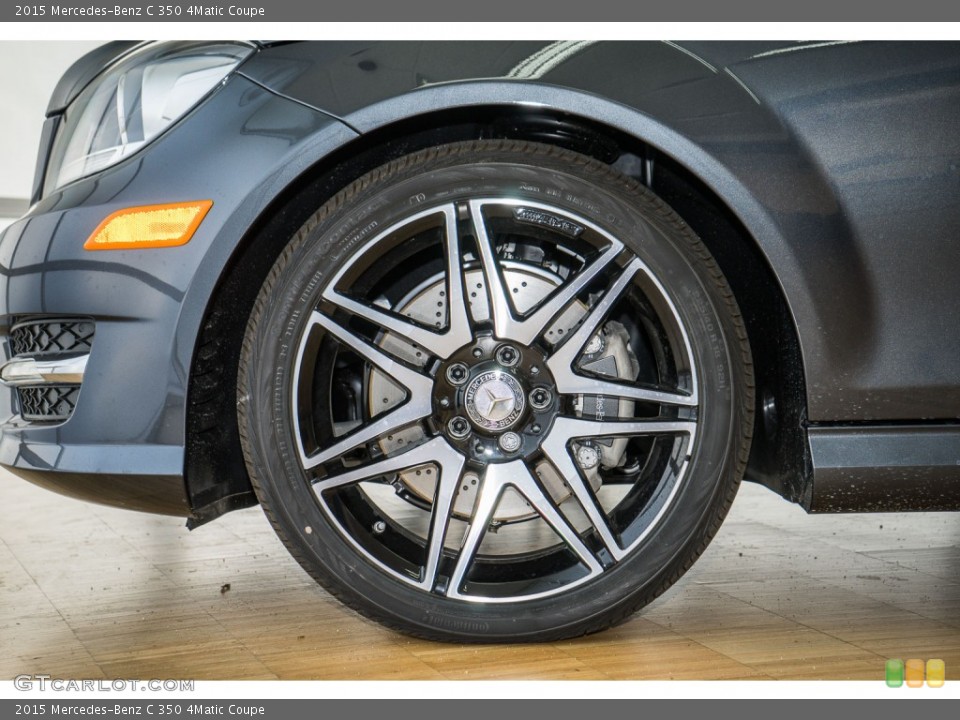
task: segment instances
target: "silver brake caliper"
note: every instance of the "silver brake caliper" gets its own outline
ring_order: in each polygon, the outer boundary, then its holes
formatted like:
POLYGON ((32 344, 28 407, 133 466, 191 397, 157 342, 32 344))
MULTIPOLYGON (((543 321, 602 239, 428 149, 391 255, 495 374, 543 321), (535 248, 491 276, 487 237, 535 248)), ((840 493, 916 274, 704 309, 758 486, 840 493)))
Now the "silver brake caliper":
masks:
MULTIPOLYGON (((578 362, 578 369, 610 379, 635 381, 639 373, 639 363, 631 348, 629 335, 625 327, 617 321, 609 321, 588 342, 578 362)), ((600 467, 610 469, 624 466, 626 459, 627 439, 610 437, 591 440, 585 440, 574 443, 574 457, 596 490, 601 483, 598 472, 600 467)), ((574 399, 575 414, 602 421, 610 417, 632 417, 634 409, 633 400, 621 399, 617 405, 617 400, 601 396, 590 396, 580 395, 574 399)))

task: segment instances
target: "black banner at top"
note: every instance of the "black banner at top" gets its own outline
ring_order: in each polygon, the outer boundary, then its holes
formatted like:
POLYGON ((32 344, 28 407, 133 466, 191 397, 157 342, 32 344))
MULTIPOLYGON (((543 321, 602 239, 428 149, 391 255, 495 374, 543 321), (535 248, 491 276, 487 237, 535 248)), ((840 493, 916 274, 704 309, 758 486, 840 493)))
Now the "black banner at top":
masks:
POLYGON ((667 3, 642 2, 628 3, 621 0, 544 0, 520 2, 516 0, 489 0, 455 3, 448 0, 369 0, 362 2, 312 2, 308 0, 238 0, 234 2, 172 2, 165 4, 160 0, 42 0, 32 3, 4 3, 0 15, 2 22, 227 22, 231 21, 290 22, 480 22, 501 21, 534 23, 555 22, 683 22, 690 21, 744 24, 744 36, 750 33, 749 22, 960 22, 960 4, 931 0, 915 0, 905 3, 894 0, 873 0, 869 3, 838 3, 834 0, 808 0, 803 3, 772 3, 768 0, 677 0, 667 3))

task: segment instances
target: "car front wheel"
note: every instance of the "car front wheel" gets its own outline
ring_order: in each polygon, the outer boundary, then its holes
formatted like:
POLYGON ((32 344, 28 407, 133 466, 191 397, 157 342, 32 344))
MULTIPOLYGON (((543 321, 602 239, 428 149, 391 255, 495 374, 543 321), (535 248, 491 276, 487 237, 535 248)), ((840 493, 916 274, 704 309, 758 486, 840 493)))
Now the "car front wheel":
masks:
POLYGON ((322 206, 291 241, 266 279, 249 322, 239 376, 239 417, 247 465, 263 507, 288 549, 313 577, 351 607, 387 625, 422 637, 461 641, 552 640, 596 631, 620 622, 673 584, 705 549, 733 499, 749 453, 753 396, 749 347, 734 296, 707 250, 685 224, 648 189, 595 160, 555 147, 515 141, 476 141, 436 147, 391 162, 359 179, 322 206))

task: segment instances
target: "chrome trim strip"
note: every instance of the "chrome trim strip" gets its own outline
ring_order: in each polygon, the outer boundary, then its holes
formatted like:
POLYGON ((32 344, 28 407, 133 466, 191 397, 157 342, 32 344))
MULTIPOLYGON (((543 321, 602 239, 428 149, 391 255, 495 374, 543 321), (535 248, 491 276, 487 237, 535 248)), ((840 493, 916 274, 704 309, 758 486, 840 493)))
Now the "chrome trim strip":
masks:
POLYGON ((68 358, 47 360, 37 360, 33 358, 15 358, 0 366, 0 384, 9 387, 66 384, 82 384, 88 359, 89 353, 68 358))

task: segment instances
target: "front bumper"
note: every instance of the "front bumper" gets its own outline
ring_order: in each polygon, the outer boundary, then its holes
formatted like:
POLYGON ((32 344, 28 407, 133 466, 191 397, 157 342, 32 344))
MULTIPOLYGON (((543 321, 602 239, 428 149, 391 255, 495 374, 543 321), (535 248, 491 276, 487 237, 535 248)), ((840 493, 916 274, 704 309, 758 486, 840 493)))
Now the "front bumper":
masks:
POLYGON ((216 93, 153 143, 110 169, 74 183, 40 201, 27 215, 0 233, 0 374, 7 382, 0 390, 0 465, 33 482, 83 499, 140 510, 191 517, 197 516, 185 471, 189 376, 195 347, 211 295, 239 244, 278 195, 306 168, 355 136, 344 124, 322 113, 276 95, 237 74, 216 93), (176 248, 85 252, 82 244, 103 219, 116 210, 138 205, 195 200, 213 198, 214 205, 189 243, 176 248), (18 351, 10 333, 16 326, 58 319, 86 320, 96 327, 90 347, 47 355, 18 351), (69 389, 69 397, 50 392, 51 388, 69 389), (25 388, 35 393, 34 404, 22 394, 25 388))

